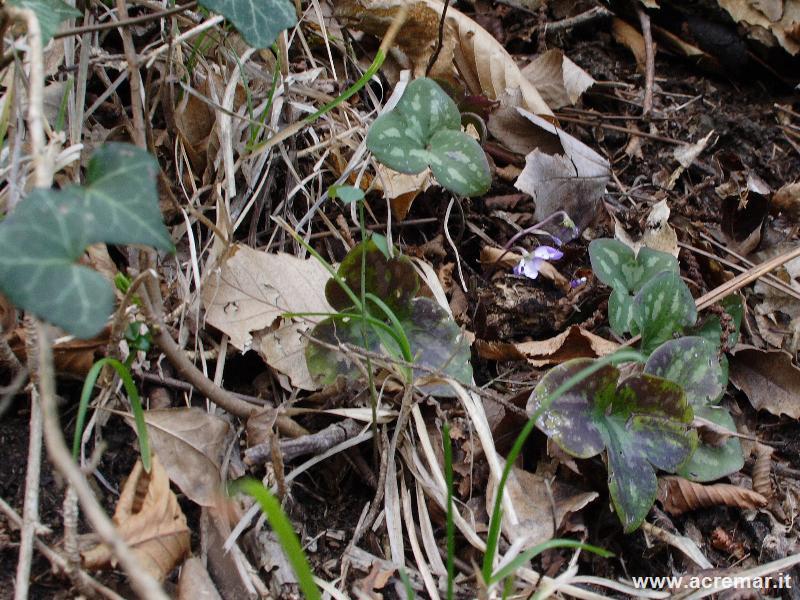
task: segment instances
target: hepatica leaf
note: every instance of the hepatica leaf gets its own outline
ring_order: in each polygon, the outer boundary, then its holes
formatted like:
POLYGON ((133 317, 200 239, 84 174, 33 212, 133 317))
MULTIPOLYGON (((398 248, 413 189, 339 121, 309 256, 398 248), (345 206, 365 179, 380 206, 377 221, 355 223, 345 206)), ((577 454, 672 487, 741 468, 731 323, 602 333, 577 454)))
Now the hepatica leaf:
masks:
POLYGON ((658 274, 665 271, 679 273, 679 264, 673 255, 642 247, 636 255, 631 248, 616 239, 599 239, 591 242, 589 246, 590 259, 593 271, 599 280, 614 289, 609 301, 609 319, 613 330, 620 335, 630 331, 635 334, 639 331, 633 316, 632 304, 634 295, 651 279, 658 274))
MULTIPOLYGON (((736 437, 729 437, 722 445, 716 446, 701 442, 688 461, 679 468, 678 474, 690 480, 702 482, 713 481, 739 471, 744 466, 744 458, 740 440, 736 437)), ((736 426, 728 410, 718 406, 708 406, 695 410, 695 416, 703 418, 729 430, 735 432, 736 426)))
MULTIPOLYGON (((342 278, 357 297, 361 298, 361 278, 362 256, 365 260, 365 293, 371 293, 383 300, 398 317, 403 317, 410 309, 410 303, 419 289, 419 279, 411 262, 406 256, 397 256, 388 259, 371 237, 370 239, 355 246, 346 256, 338 268, 337 274, 342 278)), ((342 311, 354 306, 351 299, 335 279, 331 278, 327 283, 325 289, 326 299, 334 309, 342 311)), ((383 320, 386 316, 379 308, 368 302, 368 310, 374 316, 383 320)))
POLYGON ((296 24, 297 20, 294 6, 290 0, 201 0, 201 5, 224 16, 235 26, 249 44, 258 48, 267 48, 272 45, 280 32, 296 24))
POLYGON ((146 152, 126 144, 108 144, 96 152, 90 162, 84 187, 72 186, 59 190, 35 189, 0 225, 0 288, 14 304, 82 338, 92 337, 102 328, 113 307, 113 288, 99 273, 77 263, 88 245, 101 242, 120 244, 143 244, 170 251, 174 248, 159 211, 156 184, 157 162, 146 152))
POLYGON ((420 78, 410 83, 395 108, 379 117, 370 128, 367 137, 367 146, 379 161, 390 168, 403 173, 417 174, 429 166, 441 185, 458 194, 468 196, 480 195, 488 191, 491 181, 488 163, 479 144, 461 130, 461 118, 456 104, 432 79, 420 78))
POLYGON ((651 351, 683 328, 694 325, 697 315, 695 302, 687 286, 682 280, 679 274, 674 272, 663 272, 647 282, 635 296, 633 309, 634 319, 640 330, 642 339, 642 351, 646 353, 651 351))
MULTIPOLYGON (((354 247, 343 260, 337 272, 357 297, 361 297, 361 267, 364 260, 365 291, 380 298, 397 318, 409 344, 413 364, 413 374, 419 388, 428 393, 443 396, 452 395, 451 387, 432 381, 426 382, 434 372, 452 377, 468 385, 472 380, 469 343, 461 330, 448 313, 433 300, 415 297, 419 287, 419 278, 410 260, 403 256, 387 257, 371 237, 354 247)), ((315 327, 306 350, 306 358, 309 371, 323 386, 332 383, 340 375, 352 382, 362 377, 363 373, 354 362, 353 357, 337 349, 346 344, 384 355, 391 359, 403 359, 398 341, 384 327, 368 322, 365 327, 352 301, 338 282, 331 277, 326 286, 326 297, 331 306, 341 313, 337 316, 326 319, 315 327), (355 315, 344 319, 342 313, 355 315), (327 344, 316 344, 315 339, 327 344)), ((367 311, 370 317, 391 328, 393 323, 378 305, 367 299, 367 311)))
MULTIPOLYGON (((657 488, 655 468, 674 473, 689 457, 696 443, 696 435, 688 429, 694 415, 679 384, 645 373, 619 382, 619 371, 615 366, 607 365, 555 400, 537 421, 537 426, 568 453, 581 458, 589 458, 605 450, 607 459, 609 488, 614 506, 627 532, 639 526, 655 500, 657 488)), ((534 390, 527 405, 527 414, 532 415, 547 397, 567 380, 592 363, 589 359, 575 359, 555 367, 546 374, 534 390)))

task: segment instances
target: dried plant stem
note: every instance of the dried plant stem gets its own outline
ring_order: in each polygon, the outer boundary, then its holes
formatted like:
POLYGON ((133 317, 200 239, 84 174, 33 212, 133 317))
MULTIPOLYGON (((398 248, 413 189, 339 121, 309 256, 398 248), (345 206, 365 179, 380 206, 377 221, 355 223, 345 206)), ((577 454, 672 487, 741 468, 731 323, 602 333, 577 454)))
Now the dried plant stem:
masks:
MULTIPOLYGON (((144 116, 141 104, 142 100, 142 88, 137 56, 130 31, 125 28, 119 30, 122 38, 125 57, 128 64, 131 93, 131 108, 133 119, 133 126, 132 137, 136 145, 146 150, 145 127, 144 116)), ((128 19, 128 14, 125 0, 115 0, 120 19, 128 19)))
POLYGON ((141 598, 149 600, 169 600, 160 585, 143 569, 138 559, 119 534, 114 525, 96 499, 93 492, 80 469, 72 460, 61 430, 55 399, 55 377, 51 344, 42 325, 37 323, 39 355, 39 364, 40 396, 44 421, 44 435, 50 460, 56 468, 74 488, 88 520, 100 537, 113 551, 120 564, 127 574, 133 589, 141 598))
POLYGON ((653 100, 653 91, 655 72, 654 60, 655 56, 655 51, 653 43, 650 19, 648 14, 637 0, 634 0, 635 8, 639 19, 644 40, 645 52, 645 87, 642 116, 648 116, 652 110, 653 100))
POLYGON ((54 34, 53 38, 55 39, 118 28, 126 27, 164 18, 190 10, 197 6, 197 1, 194 0, 167 10, 131 18, 125 18, 109 23, 103 23, 68 29, 54 34))

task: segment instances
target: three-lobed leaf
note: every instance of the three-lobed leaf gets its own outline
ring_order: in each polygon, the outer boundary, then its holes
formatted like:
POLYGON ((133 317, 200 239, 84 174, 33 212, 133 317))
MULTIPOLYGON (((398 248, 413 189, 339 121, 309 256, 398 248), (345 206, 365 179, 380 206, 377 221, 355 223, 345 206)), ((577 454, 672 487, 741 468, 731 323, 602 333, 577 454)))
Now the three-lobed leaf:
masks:
POLYGON ((100 332, 113 308, 113 290, 111 284, 100 274, 78 263, 86 248, 93 243, 141 244, 172 251, 174 247, 159 210, 156 183, 157 163, 147 152, 126 144, 107 144, 94 153, 89 165, 84 187, 71 186, 62 190, 36 189, 0 224, 0 288, 14 304, 64 329, 77 337, 88 338, 100 332))
MULTIPOLYGON (((731 431, 735 431, 735 424, 727 409, 713 405, 720 401, 727 384, 727 373, 718 354, 718 346, 700 336, 688 336, 668 341, 657 348, 650 356, 644 367, 645 372, 679 383, 683 388, 689 404, 693 409, 695 416, 708 420, 731 431)), ((742 448, 738 438, 730 437, 718 446, 701 441, 689 460, 680 469, 678 474, 696 481, 713 481, 741 469, 743 462, 742 448)))
POLYGON ((672 255, 644 247, 637 254, 629 247, 616 239, 600 239, 590 242, 589 252, 592 269, 599 280, 613 289, 609 301, 609 321, 613 330, 620 335, 630 331, 634 335, 639 332, 639 326, 634 317, 634 297, 646 283, 662 272, 679 273, 679 266, 676 258, 672 255))
POLYGON ((297 24, 297 18, 294 5, 290 0, 201 0, 200 4, 205 7, 222 15, 234 25, 248 43, 257 48, 267 48, 272 45, 280 32, 297 24))
POLYGON ((445 188, 464 196, 480 195, 489 190, 491 179, 488 163, 480 146, 475 140, 461 130, 461 118, 456 104, 433 79, 419 78, 409 84, 394 109, 378 117, 369 129, 366 142, 369 149, 381 163, 399 172, 411 174, 417 174, 429 166, 435 177, 445 188))
MULTIPOLYGON (((619 370, 608 364, 555 400, 537 421, 537 426, 569 454, 582 458, 588 458, 606 450, 609 488, 613 504, 627 532, 639 526, 655 500, 657 484, 654 468, 675 472, 689 457, 696 444, 696 434, 689 429, 693 413, 679 384, 645 373, 618 382, 619 370)), ((556 389, 593 362, 587 359, 574 359, 552 369, 544 376, 532 393, 527 406, 527 413, 531 416, 556 389)))

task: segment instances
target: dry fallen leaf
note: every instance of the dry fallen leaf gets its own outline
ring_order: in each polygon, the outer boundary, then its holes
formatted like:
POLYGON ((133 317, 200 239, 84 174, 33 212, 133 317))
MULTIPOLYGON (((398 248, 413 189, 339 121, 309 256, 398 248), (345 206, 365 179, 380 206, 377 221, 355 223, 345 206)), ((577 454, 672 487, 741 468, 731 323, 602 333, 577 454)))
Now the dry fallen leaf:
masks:
POLYGON ((182 566, 180 578, 178 583, 177 600, 222 600, 212 580, 201 559, 196 557, 189 558, 182 566))
POLYGON ((776 191, 771 199, 772 209, 775 212, 782 212, 792 219, 796 222, 800 219, 800 181, 786 184, 776 191))
POLYGON ((254 347, 269 365, 290 377, 292 385, 307 390, 318 389, 307 370, 305 360, 298 360, 303 354, 305 343, 302 334, 311 328, 316 319, 282 320, 283 313, 325 313, 333 311, 325 298, 324 290, 329 274, 323 265, 314 259, 303 260, 287 253, 270 254, 237 244, 224 259, 221 268, 207 279, 203 294, 207 322, 230 336, 231 344, 244 352, 254 347))
MULTIPOLYGON (((503 531, 510 540, 515 541, 520 538, 525 538, 524 545, 528 547, 544 542, 555 537, 554 524, 559 527, 569 513, 577 512, 599 496, 597 492, 585 492, 556 480, 548 482, 544 477, 513 467, 507 481, 505 490, 510 496, 520 522, 512 526, 507 519, 503 519, 503 531)), ((490 515, 494 506, 495 485, 493 477, 489 479, 486 497, 486 509, 490 515)), ((503 462, 500 457, 501 467, 503 462)))
MULTIPOLYGON (((56 372, 60 374, 68 374, 83 378, 87 375, 96 360, 102 356, 109 342, 110 327, 106 326, 96 337, 86 340, 72 339, 54 344, 53 349, 53 355, 56 372)), ((18 326, 9 337, 8 344, 23 364, 26 360, 26 336, 24 327, 18 326)))
MULTIPOLYGON (((552 112, 535 87, 521 72, 511 56, 495 38, 475 21, 451 6, 447 11, 442 48, 430 75, 434 77, 452 78, 456 69, 467 85, 472 95, 482 95, 510 106, 521 106, 534 113, 552 117, 552 112)), ((428 61, 438 42, 439 25, 443 4, 436 0, 419 0, 415 2, 400 0, 339 0, 335 5, 334 13, 345 25, 378 36, 383 36, 402 3, 409 7, 409 15, 395 43, 411 60, 415 76, 424 76, 428 61)))
MULTIPOLYGON (((160 582, 190 553, 190 533, 186 519, 169 484, 169 479, 157 455, 153 452, 151 474, 145 473, 140 460, 137 462, 124 486, 112 519, 119 533, 138 558, 144 570, 160 582), (143 496, 140 488, 146 485, 146 491, 143 496)), ((112 566, 113 554, 110 548, 103 543, 82 553, 83 566, 88 569, 100 569, 112 566)))
POLYGON ((559 49, 552 49, 535 58, 529 65, 522 69, 522 74, 536 87, 542 98, 551 109, 555 109, 576 104, 583 93, 595 83, 594 79, 580 67, 572 61, 559 49))
POLYGON ((537 367, 561 363, 574 358, 596 358, 610 354, 617 350, 619 345, 594 334, 577 325, 573 325, 557 336, 546 340, 511 343, 477 340, 474 345, 479 356, 491 360, 527 360, 532 366, 537 367))
MULTIPOLYGON (((219 497, 222 478, 219 470, 228 447, 232 430, 228 422, 197 407, 151 410, 144 413, 151 445, 160 458, 170 480, 175 483, 188 498, 202 506, 215 506, 219 497)), ((128 425, 134 427, 133 419, 127 418, 128 425)))
POLYGON ((665 199, 654 205, 647 217, 645 229, 642 237, 635 242, 619 222, 615 220, 615 237, 637 253, 643 247, 671 254, 677 258, 679 253, 678 241, 676 232, 668 222, 670 211, 665 199))
POLYGON ((638 69, 643 72, 645 68, 646 56, 644 39, 640 32, 623 20, 616 17, 612 18, 612 34, 617 42, 627 47, 633 54, 637 64, 638 69))
POLYGON ((767 500, 760 494, 749 489, 729 484, 722 484, 704 485, 676 476, 664 476, 658 478, 658 499, 662 504, 666 512, 672 515, 679 515, 692 510, 717 506, 731 506, 746 509, 752 509, 767 506, 767 500))
POLYGON ((782 47, 792 55, 796 55, 800 50, 800 4, 794 0, 789 0, 777 5, 769 2, 750 0, 718 0, 718 4, 729 13, 733 20, 747 28, 749 36, 768 45, 774 45, 776 41, 782 47), (773 4, 772 10, 766 8, 773 4))
POLYGON ((535 220, 541 221, 560 210, 566 211, 580 229, 585 228, 594 218, 601 196, 604 192, 610 175, 610 166, 606 159, 580 141, 545 120, 522 109, 517 109, 520 113, 542 129, 556 135, 563 148, 563 154, 548 154, 537 148, 526 156, 526 166, 515 183, 516 188, 531 195, 535 202, 535 220))
POLYGON ((736 387, 744 392, 755 409, 766 410, 776 416, 784 414, 794 419, 800 418, 800 369, 792 363, 792 358, 788 353, 781 351, 765 351, 753 348, 747 348, 736 351, 730 362, 730 379, 736 387))

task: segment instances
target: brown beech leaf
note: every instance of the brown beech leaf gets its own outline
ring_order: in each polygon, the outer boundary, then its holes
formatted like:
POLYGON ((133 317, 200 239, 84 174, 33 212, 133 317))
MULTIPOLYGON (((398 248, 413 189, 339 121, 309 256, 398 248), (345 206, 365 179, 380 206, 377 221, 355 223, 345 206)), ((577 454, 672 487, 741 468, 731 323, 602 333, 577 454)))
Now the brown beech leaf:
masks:
POLYGON ((573 325, 559 335, 546 340, 511 343, 477 340, 474 345, 480 357, 492 360, 527 360, 532 366, 537 367, 561 363, 574 358, 594 358, 613 353, 619 345, 594 334, 577 325, 573 325))
POLYGON ((584 92, 595 83, 594 79, 580 67, 566 57, 561 49, 552 49, 535 58, 531 63, 522 69, 522 73, 536 88, 549 107, 554 109, 576 104, 584 92))
POLYGON ((665 476, 658 479, 658 499, 662 504, 665 511, 672 515, 679 515, 692 510, 717 506, 731 506, 743 509, 752 509, 767 506, 767 499, 760 494, 752 490, 729 484, 722 484, 704 485, 676 476, 665 476))
MULTIPOLYGON (((552 117, 552 112, 535 87, 522 73, 512 57, 494 37, 476 22, 451 6, 447 11, 446 23, 442 48, 430 76, 435 77, 452 78, 456 72, 464 79, 471 94, 485 96, 509 106, 520 106, 536 114, 552 117)), ((340 0, 335 3, 334 13, 345 25, 378 36, 383 35, 402 4, 409 6, 409 15, 395 43, 410 59, 416 76, 424 76, 428 61, 438 43, 438 30, 443 4, 436 0, 418 0, 412 3, 401 0, 340 0)))
POLYGON ((766 410, 776 416, 784 414, 794 419, 800 418, 800 369, 792 363, 792 358, 788 353, 781 351, 765 351, 753 348, 746 348, 736 352, 730 363, 730 378, 736 387, 744 392, 756 410, 766 410))
MULTIPOLYGON (((144 413, 151 445, 160 458, 170 480, 174 482, 189 499, 202 506, 215 506, 220 493, 221 479, 220 466, 228 445, 232 430, 228 422, 197 407, 168 409, 150 410, 144 413)), ((127 418, 129 425, 134 426, 133 419, 127 418)))
MULTIPOLYGON (((162 581, 190 553, 190 533, 186 519, 169 484, 169 479, 157 455, 153 452, 151 474, 146 473, 138 460, 123 488, 112 520, 121 536, 132 549, 144 569, 158 581, 162 581)), ((99 569, 113 567, 113 553, 104 543, 82 553, 84 567, 88 569, 99 569)))
MULTIPOLYGON (((567 515, 578 511, 598 497, 597 492, 586 492, 557 480, 549 484, 544 477, 513 467, 508 479, 505 491, 510 495, 519 520, 519 524, 507 527, 509 520, 503 520, 503 531, 511 541, 524 537, 526 546, 535 545, 554 538, 554 522, 559 528, 567 515)), ((495 490, 494 478, 490 478, 486 496, 486 508, 490 515, 493 509, 495 490)))
POLYGON ((330 276, 322 264, 313 259, 304 260, 287 253, 272 254, 235 244, 225 257, 219 270, 211 275, 202 290, 207 322, 230 336, 231 344, 244 352, 254 347, 266 362, 275 369, 289 376, 293 385, 307 391, 320 388, 312 380, 303 357, 305 342, 303 335, 313 324, 307 317, 298 321, 281 319, 281 315, 288 312, 299 313, 332 312, 324 293, 325 285, 330 276))

